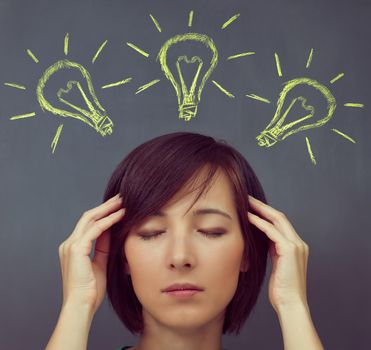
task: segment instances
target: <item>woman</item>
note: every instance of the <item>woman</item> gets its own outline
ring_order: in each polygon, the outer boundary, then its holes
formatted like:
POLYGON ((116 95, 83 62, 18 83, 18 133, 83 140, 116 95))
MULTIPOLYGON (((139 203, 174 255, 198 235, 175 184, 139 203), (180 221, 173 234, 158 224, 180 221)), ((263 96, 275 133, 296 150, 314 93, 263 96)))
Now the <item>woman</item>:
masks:
POLYGON ((63 304, 56 328, 47 346, 46 350, 69 349, 86 349, 89 330, 95 313, 103 301, 106 291, 112 307, 128 330, 139 335, 138 345, 121 348, 133 350, 222 350, 222 334, 233 333, 237 335, 256 303, 265 276, 268 250, 273 264, 269 285, 269 299, 280 321, 285 349, 324 349, 311 320, 306 293, 306 275, 308 255, 308 246, 298 235, 283 213, 267 205, 263 189, 253 170, 241 154, 223 141, 217 141, 208 136, 187 132, 178 132, 157 137, 137 147, 114 170, 104 194, 104 203, 84 213, 72 233, 59 247, 63 284, 63 304), (171 289, 198 288, 198 292, 167 292, 166 288, 175 283, 192 283, 192 287, 176 286, 171 289), (96 239, 93 260, 89 256, 96 239))

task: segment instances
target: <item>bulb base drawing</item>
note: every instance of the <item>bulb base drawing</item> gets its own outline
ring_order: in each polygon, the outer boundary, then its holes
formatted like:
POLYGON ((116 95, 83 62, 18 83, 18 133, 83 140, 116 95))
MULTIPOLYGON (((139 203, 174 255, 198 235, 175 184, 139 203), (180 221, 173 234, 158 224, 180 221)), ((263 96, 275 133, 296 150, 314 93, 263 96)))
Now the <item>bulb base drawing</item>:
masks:
POLYGON ((111 119, 108 116, 102 115, 99 113, 91 113, 93 114, 89 116, 89 119, 93 120, 93 123, 89 121, 88 120, 88 124, 94 128, 101 136, 111 135, 112 133, 113 123, 111 119))
POLYGON ((197 112, 197 105, 193 104, 182 104, 179 108, 179 119, 184 119, 185 121, 189 121, 196 116, 197 112))
POLYGON ((277 128, 272 128, 274 129, 266 130, 262 131, 256 138, 258 142, 258 145, 264 147, 270 147, 272 146, 279 141, 281 141, 280 136, 281 131, 277 128))
POLYGON ((179 119, 183 119, 186 121, 188 121, 195 117, 197 113, 198 104, 194 95, 185 95, 183 101, 184 102, 180 104, 178 109, 179 113, 179 119))

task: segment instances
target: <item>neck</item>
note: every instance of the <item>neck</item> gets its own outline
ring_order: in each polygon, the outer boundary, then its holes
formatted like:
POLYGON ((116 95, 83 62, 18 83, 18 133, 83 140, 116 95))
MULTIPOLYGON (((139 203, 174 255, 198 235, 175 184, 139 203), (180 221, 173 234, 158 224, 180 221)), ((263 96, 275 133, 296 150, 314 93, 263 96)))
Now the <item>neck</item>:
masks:
POLYGON ((224 313, 207 324, 200 325, 199 327, 195 327, 194 321, 192 327, 187 328, 185 323, 178 327, 174 326, 172 327, 166 326, 162 323, 156 322, 152 319, 149 326, 145 329, 143 333, 140 337, 137 345, 131 350, 222 350, 222 329, 224 318, 224 313))

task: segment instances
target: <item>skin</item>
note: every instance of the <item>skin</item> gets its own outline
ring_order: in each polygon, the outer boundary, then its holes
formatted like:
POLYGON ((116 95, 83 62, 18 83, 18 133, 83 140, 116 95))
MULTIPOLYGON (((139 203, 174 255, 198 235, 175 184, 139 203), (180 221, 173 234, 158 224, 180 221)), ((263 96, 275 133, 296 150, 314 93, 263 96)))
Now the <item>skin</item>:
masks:
POLYGON ((177 193, 174 197, 162 210, 167 216, 152 216, 130 231, 124 246, 127 261, 126 272, 131 275, 134 290, 143 307, 143 316, 145 324, 145 330, 134 350, 161 350, 165 349, 180 350, 211 350, 222 349, 221 336, 226 307, 234 296, 237 286, 240 271, 246 271, 248 265, 243 263, 244 242, 233 200, 232 186, 227 176, 220 170, 216 174, 209 190, 203 194, 187 214, 185 213, 196 196, 196 192, 187 194, 187 187, 177 193), (175 282, 191 282, 205 289, 188 299, 179 300, 160 291, 175 282), (201 208, 217 208, 229 214, 232 219, 216 214, 205 214, 193 217, 193 211, 201 208), (220 232, 219 227, 225 230, 224 235, 213 237, 202 234, 199 230, 220 232), (150 234, 158 230, 163 233, 149 240, 142 240, 138 234, 150 234))
MULTIPOLYGON (((145 332, 134 350, 163 349, 183 350, 187 348, 197 350, 202 348, 209 350, 220 349, 223 318, 222 305, 226 306, 234 294, 237 283, 238 270, 243 271, 248 268, 248 261, 242 270, 242 240, 240 245, 235 243, 243 237, 236 227, 236 216, 231 199, 231 188, 228 183, 228 179, 222 175, 207 194, 196 203, 196 207, 207 204, 223 205, 230 208, 232 217, 228 231, 233 233, 223 239, 223 250, 219 249, 218 241, 211 241, 208 245, 197 237, 199 226, 206 224, 188 216, 179 215, 188 197, 180 192, 167 207, 169 216, 151 221, 145 225, 165 225, 165 234, 156 241, 141 241, 155 245, 154 249, 150 249, 134 240, 132 232, 124 245, 128 262, 126 267, 127 273, 131 273, 135 291, 143 305, 143 311, 145 322, 145 332), (176 304, 169 304, 153 286, 160 285, 165 278, 178 278, 199 284, 206 290, 193 299, 189 299, 190 303, 176 304), (229 254, 233 245, 235 249, 234 255, 229 254), (222 258, 214 260, 216 254, 222 258), (226 283, 220 283, 226 277, 226 283), (199 246, 203 247, 201 255, 199 246), (196 279, 190 281, 189 276, 196 279), (210 297, 213 303, 209 303, 210 297)), ((249 203, 254 213, 246 212, 246 219, 269 238, 269 253, 272 264, 272 271, 269 282, 269 299, 279 318, 285 350, 308 349, 324 350, 310 315, 306 289, 306 283, 309 248, 296 231, 284 213, 249 195, 249 203)), ((105 213, 105 206, 111 206, 111 199, 95 214, 98 219, 99 229, 90 239, 95 238, 113 222, 121 219, 123 212, 119 215, 120 210, 106 218, 100 219, 105 213)), ((104 268, 109 247, 108 230, 97 240, 95 262, 104 268)), ((120 201, 113 200, 111 211, 120 207, 120 201)), ((171 279, 166 285, 176 281, 171 279)), ((213 224, 217 221, 213 216, 213 224)))
MULTIPOLYGON (((210 215, 197 216, 185 215, 191 193, 180 191, 164 209, 167 216, 154 216, 131 232, 125 243, 124 248, 128 262, 126 266, 127 273, 131 274, 135 291, 142 304, 145 323, 145 331, 135 350, 162 349, 203 349, 212 350, 221 348, 221 335, 225 309, 235 293, 239 271, 246 271, 248 264, 242 264, 243 242, 233 205, 231 187, 223 173, 217 173, 217 180, 196 204, 195 208, 213 205, 230 212, 231 220, 221 223, 214 213, 210 224, 210 215), (193 298, 185 300, 169 299, 160 290, 170 283, 186 279, 206 289, 193 298), (201 239, 200 226, 218 223, 226 232, 220 237, 201 239), (143 241, 138 236, 138 229, 157 230, 156 225, 165 226, 163 234, 155 241, 143 241)), ((121 207, 122 200, 117 195, 99 206, 84 213, 70 236, 59 247, 63 284, 63 304, 61 316, 48 346, 55 347, 68 342, 70 348, 86 348, 88 333, 93 316, 103 299, 106 287, 106 268, 110 245, 110 227, 123 218, 125 209, 121 207), (89 257, 94 239, 97 239, 92 262, 89 257)), ((285 350, 308 349, 324 350, 312 321, 306 295, 306 279, 309 247, 299 236, 287 218, 285 214, 250 196, 249 203, 255 214, 248 212, 246 216, 250 223, 260 229, 261 234, 266 234, 270 241, 269 251, 272 264, 272 272, 269 282, 269 299, 279 318, 283 336, 285 350)))
POLYGON ((249 202, 251 207, 258 215, 248 212, 248 218, 249 222, 257 227, 270 239, 269 244, 269 253, 272 264, 272 272, 269 281, 269 300, 275 311, 279 314, 288 309, 304 306, 309 312, 309 308, 306 291, 307 269, 309 253, 309 247, 307 243, 303 241, 290 222, 284 213, 270 206, 249 195, 249 202))

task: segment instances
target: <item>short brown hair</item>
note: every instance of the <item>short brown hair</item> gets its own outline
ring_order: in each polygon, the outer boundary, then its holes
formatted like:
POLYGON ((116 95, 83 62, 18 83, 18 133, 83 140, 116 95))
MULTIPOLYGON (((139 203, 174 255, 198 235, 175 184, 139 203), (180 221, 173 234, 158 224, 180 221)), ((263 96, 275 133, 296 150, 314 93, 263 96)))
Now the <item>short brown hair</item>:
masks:
POLYGON ((124 219, 112 226, 110 236, 110 250, 107 265, 107 293, 109 301, 117 315, 129 331, 134 334, 143 334, 143 326, 142 307, 134 291, 131 280, 131 276, 126 273, 125 268, 126 259, 123 247, 127 236, 131 228, 153 213, 159 210, 186 184, 197 175, 206 165, 210 169, 192 206, 196 202, 210 183, 218 169, 225 171, 233 186, 235 203, 245 246, 243 257, 250 262, 248 272, 240 272, 237 289, 226 310, 223 328, 223 333, 234 333, 238 335, 241 327, 250 314, 257 301, 266 272, 269 238, 247 220, 247 211, 254 212, 249 206, 248 194, 266 203, 264 191, 254 171, 244 157, 224 140, 217 141, 212 137, 190 132, 176 132, 156 137, 138 146, 121 161, 112 174, 106 188, 103 201, 107 200, 119 192, 123 198, 122 207, 126 208, 124 219))

